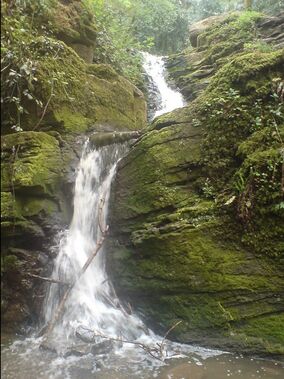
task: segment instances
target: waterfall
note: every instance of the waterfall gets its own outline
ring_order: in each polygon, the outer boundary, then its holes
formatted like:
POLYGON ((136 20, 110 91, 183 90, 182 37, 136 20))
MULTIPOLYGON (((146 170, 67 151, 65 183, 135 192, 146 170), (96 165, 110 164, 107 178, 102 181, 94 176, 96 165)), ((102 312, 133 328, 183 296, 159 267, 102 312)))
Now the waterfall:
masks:
POLYGON ((177 108, 184 107, 184 101, 181 93, 171 88, 166 81, 165 75, 166 71, 164 64, 164 58, 160 56, 155 56, 145 52, 143 54, 144 62, 143 67, 147 74, 152 80, 154 84, 157 88, 159 92, 161 99, 160 104, 158 104, 158 108, 154 114, 152 118, 154 118, 161 115, 172 111, 177 108))
MULTIPOLYGON (((86 141, 77 171, 74 193, 74 213, 69 229, 62 233, 57 251, 52 277, 61 281, 76 284, 66 302, 64 312, 52 331, 50 341, 52 350, 56 349, 59 355, 40 349, 43 339, 34 335, 24 339, 18 339, 2 350, 3 364, 3 377, 10 379, 94 379, 142 379, 184 377, 205 377, 224 379, 228 377, 248 379, 255 377, 262 379, 281 376, 284 370, 277 363, 245 359, 241 356, 226 355, 220 351, 166 341, 146 328, 142 321, 134 314, 129 314, 123 309, 107 276, 105 265, 105 258, 108 253, 107 249, 103 246, 82 276, 78 278, 81 269, 95 250, 107 223, 111 185, 119 160, 127 153, 128 147, 124 144, 114 144, 93 150, 86 141), (82 341, 76 337, 76 332, 87 329, 97 332, 101 337, 96 338, 94 343, 86 343, 82 348, 82 341), (162 362, 149 354, 149 348, 158 347, 166 343, 164 358, 180 358, 162 362), (117 342, 112 345, 110 350, 96 350, 101 341, 109 340, 118 337, 135 343, 117 342)), ((156 112, 155 117, 183 105, 182 96, 168 87, 164 78, 164 66, 162 58, 145 53, 145 68, 152 81, 161 93, 161 106, 156 112)), ((44 312, 46 324, 51 321, 64 293, 64 287, 55 284, 51 284, 45 300, 44 312)))
MULTIPOLYGON (((107 221, 111 184, 119 159, 126 153, 126 146, 113 144, 94 150, 90 149, 87 142, 80 161, 75 185, 73 218, 70 227, 61 238, 58 255, 54 263, 52 278, 71 283, 75 281, 80 271, 95 249, 102 237, 103 229, 107 226, 107 221)), ((143 324, 137 317, 127 314, 119 305, 119 301, 116 297, 105 270, 105 249, 103 245, 84 274, 79 278, 66 303, 64 313, 52 333, 57 350, 65 350, 68 345, 68 341, 72 341, 76 330, 82 326, 107 336, 117 338, 122 335, 126 339, 136 339, 142 335, 143 324)), ((52 284, 47 297, 44 310, 46 323, 51 321, 62 296, 62 289, 56 284, 52 284)))

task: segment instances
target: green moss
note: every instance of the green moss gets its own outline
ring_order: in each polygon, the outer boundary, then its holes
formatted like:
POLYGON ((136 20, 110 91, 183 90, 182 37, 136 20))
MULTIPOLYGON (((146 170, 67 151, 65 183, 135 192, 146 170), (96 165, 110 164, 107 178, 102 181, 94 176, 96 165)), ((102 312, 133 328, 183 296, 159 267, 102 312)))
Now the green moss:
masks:
POLYGON ((39 132, 24 132, 7 135, 3 137, 1 143, 3 159, 2 161, 3 183, 4 192, 11 189, 24 191, 26 187, 30 193, 32 191, 52 194, 59 183, 61 170, 60 166, 61 162, 61 155, 58 141, 53 137, 45 133, 39 132))
POLYGON ((92 74, 102 79, 107 80, 112 82, 117 81, 119 80, 119 76, 111 66, 106 64, 89 64, 87 68, 87 72, 90 74, 92 74))
POLYGON ((61 124, 62 123, 67 132, 68 131, 78 133, 82 133, 86 131, 91 123, 91 121, 78 112, 73 112, 67 107, 63 107, 58 110, 55 111, 54 114, 55 119, 61 124))
MULTIPOLYGON (((36 67, 35 82, 31 88, 20 88, 23 92, 27 90, 29 94, 29 99, 22 100, 21 106, 30 113, 21 115, 20 127, 26 130, 33 130, 37 125, 37 130, 52 125, 61 131, 77 133, 84 131, 91 126, 103 124, 108 124, 114 128, 134 130, 144 128, 146 121, 146 109, 144 97, 141 92, 128 81, 115 73, 112 69, 104 65, 88 65, 76 54, 74 50, 56 39, 44 36, 35 37, 31 35, 24 36, 25 47, 31 60, 35 62, 36 67), (38 122, 42 115, 44 116, 38 126, 38 122)), ((17 111, 14 106, 8 106, 4 114, 4 118, 8 124, 12 119, 14 123, 19 123, 17 111)), ((10 89, 4 88, 4 92, 10 89)))
POLYGON ((46 219, 52 217, 61 211, 60 201, 56 199, 57 194, 60 190, 60 185, 64 168, 62 167, 63 161, 58 140, 52 136, 42 132, 22 132, 3 136, 1 141, 2 155, 2 159, 1 182, 2 186, 1 199, 1 230, 5 238, 12 240, 17 236, 18 243, 21 243, 20 237, 27 236, 39 238, 44 238, 44 233, 41 226, 36 221, 41 217, 46 219))
POLYGON ((284 351, 284 313, 277 315, 271 315, 265 316, 258 318, 254 318, 245 322, 245 324, 240 326, 239 332, 244 333, 250 337, 255 337, 267 340, 269 343, 278 344, 282 347, 282 354, 284 351))
POLYGON ((1 276, 5 273, 12 271, 15 271, 18 267, 18 260, 16 256, 14 255, 7 255, 3 257, 1 257, 1 276))
POLYGON ((208 91, 215 94, 219 91, 224 91, 229 90, 232 86, 236 85, 236 89, 244 90, 244 95, 249 90, 256 90, 260 94, 265 91, 267 92, 271 89, 272 81, 270 71, 273 66, 274 70, 273 76, 277 77, 277 70, 278 68, 280 73, 283 62, 283 50, 280 51, 266 52, 257 51, 248 53, 243 53, 237 56, 219 70, 210 84, 208 91), (266 79, 270 79, 270 82, 267 83, 266 79), (248 81, 253 78, 253 82, 248 81), (263 83, 267 85, 263 87, 263 83), (261 79, 257 82, 258 78, 261 79), (268 87, 269 83, 271 87, 268 87))
POLYGON ((12 193, 8 192, 1 192, 1 219, 5 219, 15 217, 19 216, 18 215, 18 214, 16 206, 16 202, 14 198, 13 197, 12 193))

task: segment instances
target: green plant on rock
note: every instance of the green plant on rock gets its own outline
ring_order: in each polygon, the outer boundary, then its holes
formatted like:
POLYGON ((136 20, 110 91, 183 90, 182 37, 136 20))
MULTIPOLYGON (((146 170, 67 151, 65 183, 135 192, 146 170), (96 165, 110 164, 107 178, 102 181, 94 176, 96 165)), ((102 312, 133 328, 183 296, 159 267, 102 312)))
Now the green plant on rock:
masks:
POLYGON ((34 21, 40 18, 48 18, 51 12, 50 8, 55 2, 51 0, 46 0, 38 2, 34 1, 15 0, 14 2, 4 2, 3 16, 1 30, 1 38, 2 46, 1 63, 2 67, 1 74, 1 104, 3 108, 3 126, 9 126, 16 131, 22 131, 22 118, 30 112, 28 111, 35 107, 40 109, 44 108, 43 100, 37 92, 38 73, 37 71, 39 54, 57 54, 59 50, 63 48, 62 44, 58 42, 51 43, 45 26, 39 29, 36 28, 34 21), (34 46, 39 35, 43 41, 44 51, 35 51, 34 46))
POLYGON ((262 41, 252 41, 254 42, 249 42, 244 44, 244 50, 247 51, 257 51, 266 52, 270 52, 275 50, 273 46, 273 45, 266 43, 262 41))

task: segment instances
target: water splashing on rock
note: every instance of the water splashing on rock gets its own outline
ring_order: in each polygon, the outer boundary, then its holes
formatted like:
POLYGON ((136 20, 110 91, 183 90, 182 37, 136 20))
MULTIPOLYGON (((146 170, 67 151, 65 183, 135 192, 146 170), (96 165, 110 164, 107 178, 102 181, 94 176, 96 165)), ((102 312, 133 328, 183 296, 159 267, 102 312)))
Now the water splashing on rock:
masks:
POLYGON ((143 66, 147 74, 151 79, 154 85, 158 91, 158 96, 155 97, 159 101, 155 104, 156 110, 151 116, 151 119, 161 115, 172 111, 177 108, 183 107, 185 103, 182 94, 176 90, 170 87, 166 80, 165 74, 166 70, 164 64, 164 58, 160 56, 155 56, 145 52, 143 54, 144 62, 143 66))

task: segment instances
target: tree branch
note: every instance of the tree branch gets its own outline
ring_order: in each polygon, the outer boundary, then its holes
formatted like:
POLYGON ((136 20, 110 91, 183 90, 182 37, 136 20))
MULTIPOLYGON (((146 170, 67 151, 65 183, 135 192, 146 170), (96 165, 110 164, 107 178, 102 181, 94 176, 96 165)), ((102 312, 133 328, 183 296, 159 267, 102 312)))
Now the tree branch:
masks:
POLYGON ((63 285, 69 286, 72 284, 63 281, 51 278, 41 277, 41 276, 29 273, 27 273, 27 275, 33 278, 39 279, 43 281, 46 281, 51 283, 55 283, 63 285))

